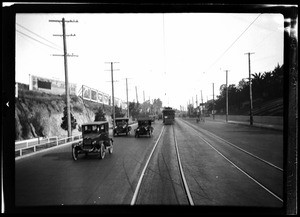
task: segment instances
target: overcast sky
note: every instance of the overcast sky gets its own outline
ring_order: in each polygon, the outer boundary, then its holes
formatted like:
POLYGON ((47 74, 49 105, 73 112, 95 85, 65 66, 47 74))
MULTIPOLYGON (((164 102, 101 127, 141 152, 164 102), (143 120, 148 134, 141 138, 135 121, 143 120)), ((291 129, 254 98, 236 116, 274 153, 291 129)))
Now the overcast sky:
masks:
POLYGON ((77 23, 66 23, 66 34, 73 34, 77 36, 67 37, 67 50, 69 54, 73 54, 79 57, 68 57, 68 66, 69 82, 77 84, 77 92, 83 84, 111 95, 111 76, 110 65, 104 62, 120 62, 113 65, 118 70, 114 72, 115 88, 115 96, 126 101, 126 85, 125 78, 128 78, 129 92, 129 101, 136 100, 135 87, 137 87, 139 103, 143 101, 143 90, 147 99, 161 98, 164 106, 169 106, 177 108, 181 105, 186 107, 188 101, 196 100, 196 94, 200 103, 202 90, 203 102, 212 98, 212 82, 215 86, 215 95, 219 95, 219 86, 226 83, 225 70, 229 70, 228 77, 228 83, 237 85, 240 80, 248 77, 248 56, 244 53, 251 52, 255 53, 251 56, 251 72, 255 73, 273 70, 277 64, 283 65, 283 28, 284 20, 282 14, 260 14, 196 13, 153 13, 107 14, 17 14, 16 19, 16 81, 28 84, 29 80, 29 74, 49 78, 58 79, 64 81, 64 64, 63 57, 52 56, 52 54, 63 54, 63 39, 52 34, 62 34, 62 24, 48 20, 78 20, 77 23))

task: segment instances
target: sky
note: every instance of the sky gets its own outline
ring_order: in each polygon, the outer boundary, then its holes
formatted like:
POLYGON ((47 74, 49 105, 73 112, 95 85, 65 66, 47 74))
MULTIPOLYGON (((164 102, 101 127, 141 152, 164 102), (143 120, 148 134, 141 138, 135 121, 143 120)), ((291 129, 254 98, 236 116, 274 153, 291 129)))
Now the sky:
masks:
POLYGON ((79 22, 68 22, 65 27, 67 35, 76 34, 66 38, 67 50, 68 54, 78 55, 78 57, 68 57, 68 70, 69 82, 77 84, 77 92, 82 84, 111 95, 112 91, 110 65, 106 62, 114 62, 114 92, 116 97, 126 101, 126 78, 128 78, 128 95, 129 101, 136 101, 136 87, 138 92, 138 101, 143 102, 143 94, 146 100, 160 98, 163 102, 163 106, 169 106, 179 109, 181 105, 186 108, 188 102, 200 103, 202 94, 203 103, 213 98, 213 82, 214 86, 215 100, 221 85, 226 83, 226 74, 224 70, 228 70, 228 85, 233 84, 238 85, 239 81, 249 76, 249 68, 248 57, 245 53, 251 52, 251 73, 271 71, 278 65, 283 65, 284 33, 284 17, 280 14, 263 14, 253 13, 249 14, 211 13, 127 13, 69 14, 41 14, 16 14, 16 82, 29 84, 29 74, 64 81, 65 76, 64 67, 64 61, 62 56, 53 56, 53 54, 63 54, 63 39, 59 36, 52 36, 62 34, 62 22, 49 22, 49 20, 75 20, 79 22))

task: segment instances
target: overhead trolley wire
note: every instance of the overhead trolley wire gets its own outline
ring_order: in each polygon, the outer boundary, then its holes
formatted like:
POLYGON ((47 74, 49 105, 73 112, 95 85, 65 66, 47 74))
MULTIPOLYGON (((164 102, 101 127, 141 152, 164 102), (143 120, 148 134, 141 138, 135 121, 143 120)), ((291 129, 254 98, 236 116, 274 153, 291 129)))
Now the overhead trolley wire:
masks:
POLYGON ((27 28, 17 23, 15 24, 22 28, 34 35, 40 38, 53 45, 53 46, 46 44, 43 42, 31 36, 30 36, 23 32, 16 30, 18 32, 30 38, 31 39, 43 44, 44 45, 45 45, 54 49, 61 51, 63 50, 63 48, 47 39, 34 32, 27 28), (56 47, 53 47, 54 46, 56 47))
POLYGON ((52 46, 40 41, 39 40, 34 38, 30 36, 25 33, 22 32, 18 30, 15 31, 33 40, 46 46, 57 50, 61 51, 61 50, 57 48, 52 46))
POLYGON ((16 23, 18 26, 24 29, 40 38, 46 41, 60 49, 63 50, 61 47, 45 38, 36 33, 21 25, 17 23, 16 23))
POLYGON ((238 39, 235 39, 233 43, 221 54, 213 64, 211 64, 207 71, 219 61, 232 46, 238 41, 241 37, 254 23, 261 15, 261 12, 248 26, 237 38, 238 39))

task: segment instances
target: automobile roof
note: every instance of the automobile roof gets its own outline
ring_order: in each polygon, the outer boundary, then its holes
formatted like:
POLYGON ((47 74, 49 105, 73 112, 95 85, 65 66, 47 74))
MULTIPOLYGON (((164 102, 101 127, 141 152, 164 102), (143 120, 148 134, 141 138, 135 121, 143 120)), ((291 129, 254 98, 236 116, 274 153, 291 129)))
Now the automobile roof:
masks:
POLYGON ((99 125, 108 123, 108 121, 98 121, 94 122, 90 122, 82 124, 82 126, 85 125, 99 125))

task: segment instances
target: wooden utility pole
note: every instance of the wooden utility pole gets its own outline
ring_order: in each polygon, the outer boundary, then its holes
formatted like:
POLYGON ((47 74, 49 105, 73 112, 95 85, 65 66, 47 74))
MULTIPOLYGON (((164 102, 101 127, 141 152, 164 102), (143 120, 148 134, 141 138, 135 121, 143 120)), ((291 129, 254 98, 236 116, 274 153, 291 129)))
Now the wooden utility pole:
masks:
MULTIPOLYGON (((113 130, 115 127, 115 109, 114 100, 115 102, 114 97, 114 87, 113 72, 114 72, 113 65, 115 63, 119 63, 117 62, 105 62, 108 63, 111 65, 111 71, 110 69, 111 73, 112 91, 112 105, 113 121, 113 130)), ((115 71, 117 70, 119 69, 115 69, 115 71)))
POLYGON ((213 112, 213 121, 215 118, 214 105, 215 104, 214 101, 214 82, 213 84, 213 108, 212 106, 213 112))
POLYGON ((250 56, 251 54, 255 54, 253 53, 247 52, 249 53, 244 53, 248 55, 249 69, 249 89, 250 105, 250 113, 249 111, 250 115, 250 125, 253 125, 253 114, 252 109, 253 111, 252 95, 252 91, 251 76, 251 71, 250 56))
POLYGON ((204 111, 203 113, 203 100, 202 89, 201 92, 201 113, 203 116, 204 111))
POLYGON ((55 55, 55 54, 52 56, 63 56, 64 58, 65 79, 65 87, 66 97, 67 115, 67 122, 68 136, 69 138, 72 134, 71 122, 70 107, 70 96, 69 98, 70 92, 68 78, 68 68, 67 57, 70 56, 76 56, 77 58, 77 55, 68 55, 67 52, 66 36, 75 36, 75 34, 67 35, 66 34, 65 26, 65 22, 77 22, 79 21, 72 20, 66 21, 63 17, 62 20, 49 20, 49 22, 62 22, 62 27, 63 35, 53 35, 56 36, 63 36, 63 44, 64 54, 62 55, 55 55))
POLYGON ((127 104, 127 118, 129 118, 129 107, 128 94, 128 86, 127 77, 126 80, 126 90, 127 104))
POLYGON ((138 97, 137 86, 135 86, 136 94, 136 98, 138 104, 138 97))
POLYGON ((228 70, 224 70, 226 71, 226 122, 228 122, 228 70))

